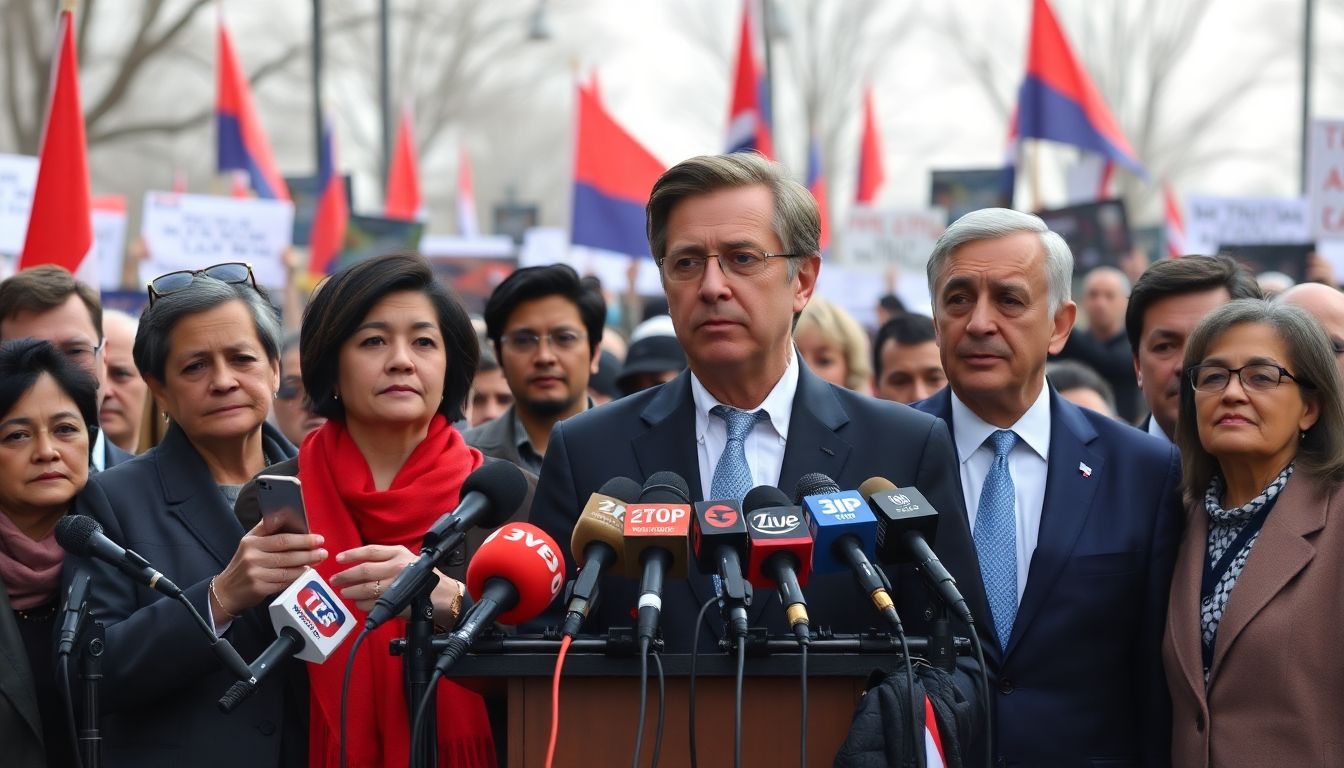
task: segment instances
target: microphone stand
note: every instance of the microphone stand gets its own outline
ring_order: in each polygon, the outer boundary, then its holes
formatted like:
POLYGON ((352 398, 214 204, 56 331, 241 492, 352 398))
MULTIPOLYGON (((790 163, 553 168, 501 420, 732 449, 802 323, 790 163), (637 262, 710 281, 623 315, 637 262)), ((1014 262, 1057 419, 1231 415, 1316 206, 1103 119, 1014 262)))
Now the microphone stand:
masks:
POLYGON ((94 621, 87 625, 80 639, 79 650, 79 675, 82 682, 84 703, 79 731, 77 748, 84 768, 98 768, 101 754, 102 739, 100 734, 99 687, 102 677, 102 657, 105 650, 105 628, 101 622, 94 621))
POLYGON ((932 666, 951 672, 955 667, 956 654, 950 624, 947 605, 936 595, 932 595, 934 606, 934 618, 929 639, 927 654, 927 659, 932 666))
MULTIPOLYGON (((435 580, 425 587, 412 601, 410 618, 407 622, 407 635, 403 644, 401 640, 392 640, 393 648, 403 647, 405 655, 403 663, 406 676, 408 700, 408 711, 414 716, 416 707, 423 697, 431 682, 435 667, 436 653, 432 643, 434 634, 434 608, 431 597, 435 580)), ((425 722, 419 743, 411 743, 412 765, 433 768, 437 765, 437 726, 435 697, 427 700, 424 714, 425 722)))

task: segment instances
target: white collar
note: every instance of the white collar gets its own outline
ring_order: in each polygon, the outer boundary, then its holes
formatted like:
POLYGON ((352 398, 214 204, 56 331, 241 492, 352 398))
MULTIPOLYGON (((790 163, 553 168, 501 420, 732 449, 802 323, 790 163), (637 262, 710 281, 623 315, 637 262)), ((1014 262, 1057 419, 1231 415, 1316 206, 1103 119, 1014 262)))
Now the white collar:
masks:
POLYGON ((1150 415, 1149 417, 1147 429, 1148 434, 1158 437, 1169 443, 1172 442, 1170 438, 1161 427, 1154 416, 1150 415))
POLYGON ((96 430, 96 437, 91 452, 91 465, 98 471, 105 471, 106 467, 106 443, 105 432, 100 428, 96 430))
MULTIPOLYGON (((787 439, 793 404, 799 378, 799 366, 795 364, 796 354, 790 344, 788 361, 785 371, 765 398, 756 408, 749 410, 766 409, 770 422, 780 438, 787 439)), ((696 412, 696 441, 703 440, 710 413, 715 406, 722 404, 705 388, 693 371, 691 377, 692 394, 696 412)))
MULTIPOLYGON (((1038 397, 1022 416, 1009 428, 1026 444, 1043 459, 1047 459, 1049 446, 1051 425, 1050 402, 1050 387, 1044 382, 1038 397)), ((953 390, 951 398, 954 438, 960 463, 965 463, 976 450, 999 428, 983 420, 961 401, 953 390)))

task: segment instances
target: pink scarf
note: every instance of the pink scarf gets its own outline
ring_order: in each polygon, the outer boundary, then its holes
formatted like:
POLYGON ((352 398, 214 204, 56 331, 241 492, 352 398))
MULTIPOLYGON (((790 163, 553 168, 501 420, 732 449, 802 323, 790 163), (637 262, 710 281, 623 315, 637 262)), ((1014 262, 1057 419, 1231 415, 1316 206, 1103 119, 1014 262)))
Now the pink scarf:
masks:
POLYGON ((0 580, 7 591, 12 607, 17 610, 26 610, 48 603, 58 591, 64 552, 56 541, 53 530, 40 540, 35 541, 22 532, 6 514, 0 512, 0 580))

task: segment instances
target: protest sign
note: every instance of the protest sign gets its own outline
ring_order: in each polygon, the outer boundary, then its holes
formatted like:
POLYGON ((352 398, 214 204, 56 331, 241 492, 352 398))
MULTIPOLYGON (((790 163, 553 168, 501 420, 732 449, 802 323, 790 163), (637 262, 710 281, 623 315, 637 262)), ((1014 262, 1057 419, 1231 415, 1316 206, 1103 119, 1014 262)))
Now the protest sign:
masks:
POLYGON ((1309 197, 1311 201, 1312 232, 1316 239, 1344 239, 1344 120, 1313 120, 1310 127, 1309 178, 1309 197))
POLYGON ((1306 198, 1246 197, 1242 198, 1190 196, 1186 201, 1186 254, 1216 255, 1222 245, 1257 245, 1302 244, 1312 242, 1310 206, 1306 198))
POLYGON ((941 209, 890 209, 855 206, 851 211, 844 230, 843 247, 839 252, 837 262, 854 271, 882 272, 893 266, 903 271, 922 271, 930 253, 946 225, 946 212, 941 209))
POLYGON ((1121 200, 1107 200, 1040 212, 1037 213, 1051 230, 1061 235, 1069 246, 1075 261, 1074 273, 1079 276, 1100 265, 1118 266, 1131 249, 1132 241, 1128 226, 1125 206, 1121 200))
POLYGON ((989 207, 1011 208, 1014 176, 1011 169, 1004 168, 965 170, 931 170, 931 206, 947 211, 946 221, 951 222, 971 211, 989 207))
POLYGON ((103 290, 119 290, 122 286, 127 227, 126 198, 120 195, 94 196, 91 202, 91 218, 94 240, 90 255, 96 260, 99 278, 99 287, 103 290))
POLYGON ((294 209, 289 201, 152 192, 146 194, 141 227, 149 257, 140 266, 140 279, 147 281, 166 272, 185 269, 200 269, 217 263, 237 261, 251 263, 256 280, 265 286, 277 287, 285 285, 286 273, 281 261, 283 252, 291 243, 294 209))
POLYGON ((17 255, 23 248, 38 168, 38 161, 35 157, 0 154, 0 254, 17 255))

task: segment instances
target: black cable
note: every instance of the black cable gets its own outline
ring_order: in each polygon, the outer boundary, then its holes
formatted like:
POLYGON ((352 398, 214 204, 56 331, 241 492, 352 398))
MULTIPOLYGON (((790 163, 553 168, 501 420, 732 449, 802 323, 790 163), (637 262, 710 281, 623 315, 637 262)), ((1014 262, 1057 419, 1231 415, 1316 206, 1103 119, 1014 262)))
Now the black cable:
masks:
POLYGON ((69 655, 62 653, 59 657, 61 693, 64 701, 68 723, 69 734, 72 739, 72 744, 74 751, 74 757, 76 768, 83 768, 81 748, 75 719, 72 688, 69 675, 69 655))
POLYGON ((808 701, 808 673, 807 669, 808 657, 808 644, 800 644, 801 652, 801 706, 800 751, 800 767, 807 768, 808 764, 807 757, 808 701))
POLYGON ((744 671, 746 643, 744 638, 738 638, 737 645, 737 662, 735 692, 734 729, 734 768, 741 768, 741 751, 742 741, 741 737, 742 713, 743 675, 744 671))
POLYGON ((639 705, 635 743, 632 758, 632 768, 638 768, 640 755, 642 748, 642 742, 646 712, 647 696, 648 668, 649 642, 647 638, 641 636, 639 649, 640 655, 640 676, 639 705))
POLYGON ((651 768, 657 768, 659 761, 664 729, 665 711, 665 683, 663 666, 659 654, 655 652, 652 656, 657 673, 658 685, 658 714, 651 768))
POLYGON ((412 721, 410 751, 410 761, 409 768, 416 768, 425 761, 420 759, 422 750, 420 743, 420 737, 428 707, 436 692, 437 685, 442 676, 440 670, 436 667, 429 680, 426 689, 417 703, 412 721))
POLYGON ((988 671, 985 664, 982 646, 975 622, 967 622, 977 662, 980 667, 979 681, 981 690, 981 696, 985 719, 984 756, 984 768, 993 768, 993 755, 992 748, 993 732, 991 716, 992 709, 989 697, 988 671))
POLYGON ((365 629, 358 634, 351 648, 347 661, 342 683, 340 708, 339 757, 339 768, 347 768, 347 749, 346 736, 348 712, 348 696, 353 667, 357 652, 360 646, 369 633, 369 630, 365 629))
POLYGON ((907 676, 911 706, 909 719, 911 728, 911 744, 913 751, 913 764, 924 764, 919 760, 920 752, 920 746, 924 737, 918 725, 918 715, 916 707, 915 680, 907 639, 902 629, 897 635, 901 646, 905 672, 907 676))
POLYGON ((691 658, 690 663, 688 691, 688 698, 689 718, 688 722, 690 767, 697 768, 696 717, 696 670, 698 654, 698 643, 701 627, 705 620, 705 616, 709 608, 718 601, 716 596, 708 599, 701 607, 694 626, 691 658))

